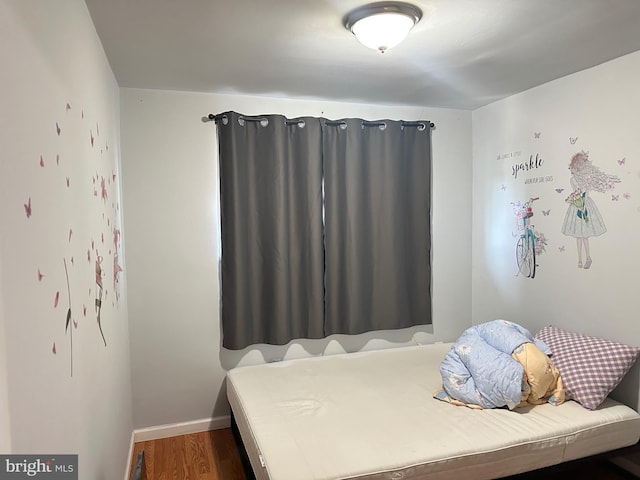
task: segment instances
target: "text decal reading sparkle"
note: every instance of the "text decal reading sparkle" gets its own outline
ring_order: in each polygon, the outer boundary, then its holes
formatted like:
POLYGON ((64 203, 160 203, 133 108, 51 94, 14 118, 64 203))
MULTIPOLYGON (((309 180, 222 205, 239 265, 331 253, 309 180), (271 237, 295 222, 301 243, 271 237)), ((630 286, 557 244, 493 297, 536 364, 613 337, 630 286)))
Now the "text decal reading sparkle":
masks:
POLYGON ((529 162, 525 162, 517 163, 512 165, 512 175, 516 180, 519 172, 528 171, 536 169, 542 167, 544 162, 542 157, 537 153, 534 158, 533 153, 529 158, 529 162))

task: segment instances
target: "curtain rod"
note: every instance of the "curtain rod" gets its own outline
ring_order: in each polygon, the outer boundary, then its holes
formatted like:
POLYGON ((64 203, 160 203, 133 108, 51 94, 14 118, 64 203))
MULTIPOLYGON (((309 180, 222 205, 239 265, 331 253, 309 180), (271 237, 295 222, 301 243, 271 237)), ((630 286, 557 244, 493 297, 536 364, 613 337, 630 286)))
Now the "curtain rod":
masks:
MULTIPOLYGON (((406 121, 402 121, 402 126, 413 127, 425 127, 427 122, 430 128, 434 128, 435 124, 432 122, 406 121)), ((387 126, 383 121, 369 121, 363 120, 363 126, 387 126)), ((220 115, 209 114, 201 118, 203 122, 209 122, 213 121, 216 122, 220 115)), ((249 117, 251 116, 243 116, 243 119, 247 121, 260 122, 267 119, 265 117, 259 116, 249 117)), ((339 125, 345 125, 345 121, 339 120, 335 121, 327 120, 327 124, 332 126, 339 125)), ((287 120, 286 124, 298 124, 300 120, 287 120)))

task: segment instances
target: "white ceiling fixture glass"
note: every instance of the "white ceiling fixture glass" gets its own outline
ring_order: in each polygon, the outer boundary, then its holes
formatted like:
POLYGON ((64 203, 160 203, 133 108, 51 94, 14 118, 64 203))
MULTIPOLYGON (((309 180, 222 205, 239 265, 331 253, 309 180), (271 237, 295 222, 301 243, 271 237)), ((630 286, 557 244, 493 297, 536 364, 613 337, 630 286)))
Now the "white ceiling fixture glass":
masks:
POLYGON ((416 6, 402 2, 378 2, 359 7, 348 13, 344 18, 344 26, 351 31, 362 44, 383 53, 387 50, 396 46, 403 41, 413 27, 418 23, 422 16, 422 11, 416 6))

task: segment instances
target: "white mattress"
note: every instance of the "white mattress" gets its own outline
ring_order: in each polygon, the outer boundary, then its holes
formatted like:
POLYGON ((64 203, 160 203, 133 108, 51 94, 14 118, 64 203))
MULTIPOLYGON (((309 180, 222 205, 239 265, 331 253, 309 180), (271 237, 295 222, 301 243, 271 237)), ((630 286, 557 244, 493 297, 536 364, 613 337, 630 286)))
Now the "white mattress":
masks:
POLYGON ((442 386, 438 366, 451 344, 429 345, 313 358, 237 368, 229 372, 227 378, 228 397, 257 479, 262 480, 318 480, 357 479, 364 480, 469 479, 478 480, 495 478, 555 464, 634 444, 640 438, 640 417, 634 410, 609 399, 596 411, 588 411, 572 400, 556 408, 549 404, 510 411, 505 409, 477 410, 455 406, 432 398, 433 393, 442 386))

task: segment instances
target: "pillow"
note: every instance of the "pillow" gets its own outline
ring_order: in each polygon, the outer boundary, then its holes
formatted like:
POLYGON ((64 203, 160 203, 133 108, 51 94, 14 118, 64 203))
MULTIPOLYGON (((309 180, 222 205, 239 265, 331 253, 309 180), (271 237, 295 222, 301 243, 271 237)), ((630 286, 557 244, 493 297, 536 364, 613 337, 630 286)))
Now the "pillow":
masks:
POLYGON ((596 409, 605 399, 610 392, 617 386, 636 360, 640 352, 639 348, 594 337, 566 331, 554 326, 547 326, 540 330, 535 337, 548 345, 552 353, 551 360, 560 372, 564 385, 567 399, 573 399, 589 410, 596 409))

